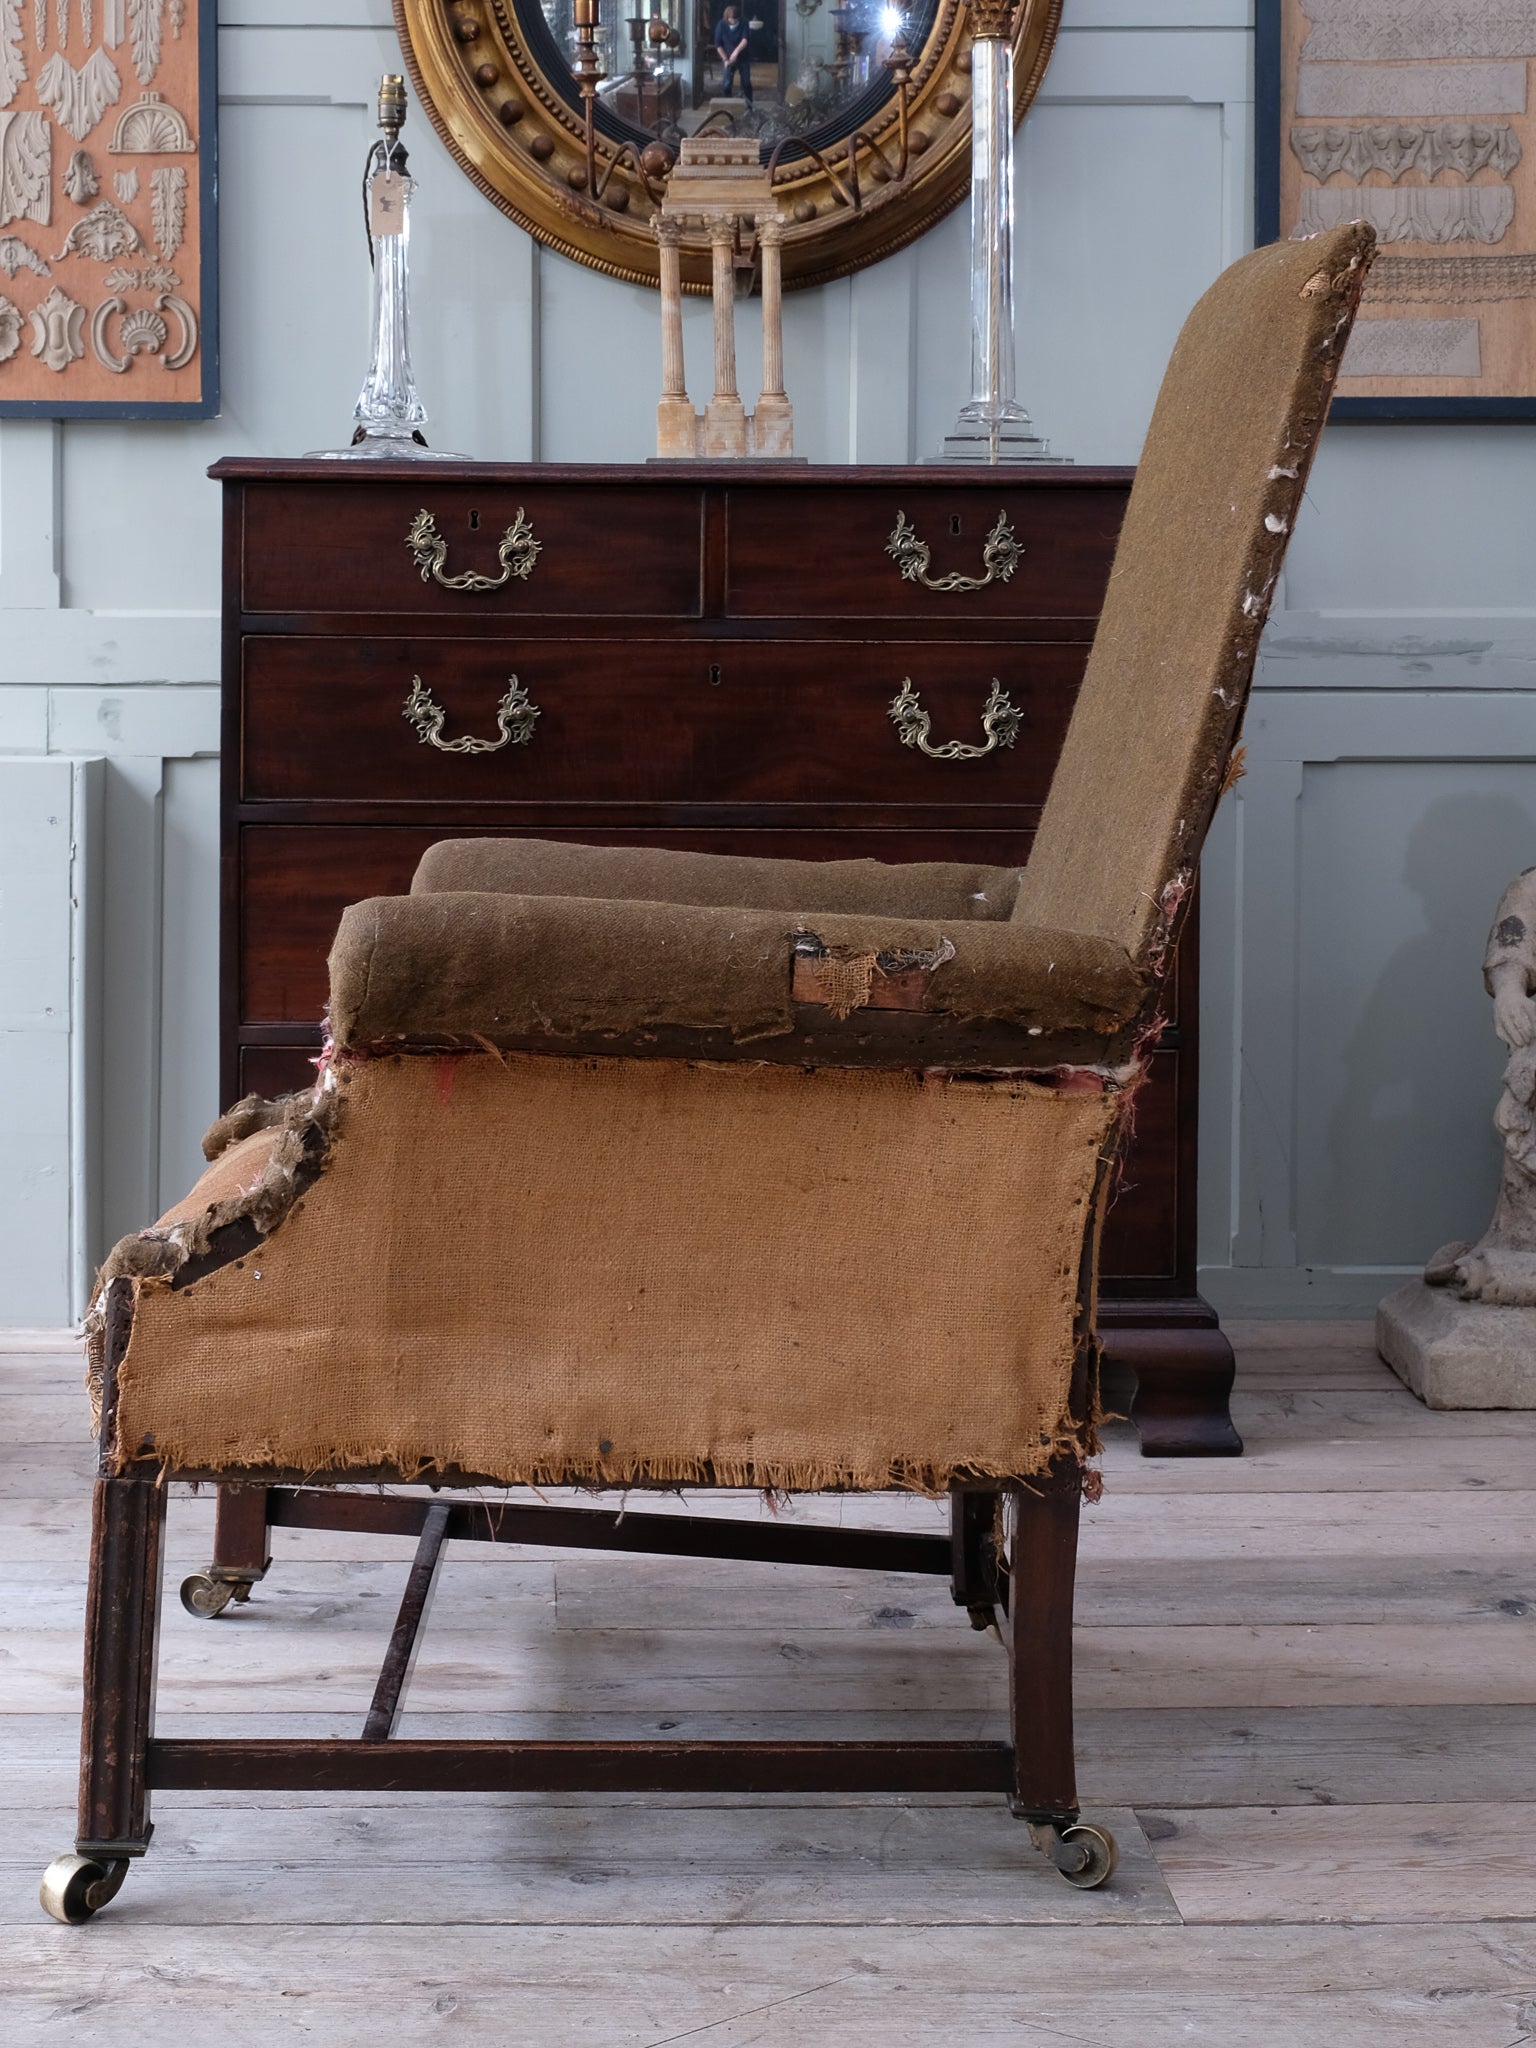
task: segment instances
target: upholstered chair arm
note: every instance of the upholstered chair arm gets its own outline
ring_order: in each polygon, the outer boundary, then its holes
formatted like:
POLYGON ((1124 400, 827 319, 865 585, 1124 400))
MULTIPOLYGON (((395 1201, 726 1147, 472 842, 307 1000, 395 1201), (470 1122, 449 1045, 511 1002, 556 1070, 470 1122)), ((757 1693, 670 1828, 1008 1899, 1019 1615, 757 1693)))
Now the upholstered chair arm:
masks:
POLYGON ((924 919, 481 892, 424 892, 363 901, 346 909, 331 956, 331 1031, 337 1046, 361 1049, 396 1043, 553 1044, 678 1030, 723 1035, 727 1043, 749 1047, 795 1032, 809 1006, 839 1019, 887 1007, 924 1011, 966 1024, 994 1023, 1017 1033, 1018 1064, 1028 1063, 1032 1041, 1066 1032, 1106 1042, 1123 1035, 1147 1006, 1148 984, 1109 943, 1014 923, 924 919))

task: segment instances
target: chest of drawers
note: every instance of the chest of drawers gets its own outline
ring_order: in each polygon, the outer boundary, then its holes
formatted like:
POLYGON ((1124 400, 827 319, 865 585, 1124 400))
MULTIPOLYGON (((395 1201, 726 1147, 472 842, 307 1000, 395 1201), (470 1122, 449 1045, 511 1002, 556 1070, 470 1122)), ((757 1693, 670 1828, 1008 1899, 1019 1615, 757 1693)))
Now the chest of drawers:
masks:
MULTIPOLYGON (((445 836, 505 834, 788 856, 1020 864, 1026 859, 1094 631, 1131 476, 1124 470, 833 469, 677 464, 647 467, 335 464, 238 459, 215 466, 225 494, 223 738, 222 1074, 225 1098, 299 1085, 320 1042, 328 944, 348 900, 404 891, 424 847, 445 836), (988 745, 982 717, 995 683, 1020 714, 1013 743, 988 745), (889 708, 907 684, 928 720, 927 749, 905 743, 889 708)), ((1104 1250, 1106 1345, 1139 1373, 1136 1417, 1148 1449, 1238 1449, 1224 1410, 1231 1354, 1194 1285, 1195 967, 1191 930, 1104 1250)))

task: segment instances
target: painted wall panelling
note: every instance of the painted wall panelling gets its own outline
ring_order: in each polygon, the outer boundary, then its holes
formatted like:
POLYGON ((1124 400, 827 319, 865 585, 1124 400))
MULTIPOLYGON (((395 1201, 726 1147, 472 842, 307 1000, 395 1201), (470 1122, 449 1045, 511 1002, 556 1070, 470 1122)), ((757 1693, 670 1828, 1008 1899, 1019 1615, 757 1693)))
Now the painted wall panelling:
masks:
MULTIPOLYGON (((1205 884, 1203 1247, 1215 1293, 1269 1307, 1358 1304, 1430 1249, 1421 1198, 1366 1173, 1332 1187, 1329 1149, 1351 1087, 1350 1035, 1363 1021, 1414 1115, 1432 1076, 1420 1018, 1371 999, 1398 950, 1428 927, 1406 876, 1412 821, 1464 796, 1521 807, 1536 651, 1529 587, 1531 430, 1354 426, 1328 433, 1266 648, 1246 782, 1220 821, 1205 884), (1349 951, 1346 1016, 1328 1018, 1331 964, 1349 951)), ((377 74, 395 63, 387 0, 222 0, 221 37, 225 416, 194 426, 0 425, 0 749, 102 757, 103 999, 109 1018, 99 1181, 104 1236, 140 1223, 185 1182, 214 1099, 214 777, 218 499, 203 470, 219 452, 299 452, 344 438, 363 365, 369 276, 354 204, 377 74)), ((1021 137, 1020 384, 1043 434, 1077 460, 1133 460, 1179 318, 1210 279, 1245 247, 1251 210, 1251 27, 1246 0, 1073 0, 1047 85, 1021 137)), ((651 446, 660 354, 653 298, 541 253, 473 191, 418 119, 409 131, 421 192, 414 251, 417 365, 437 445, 509 459, 645 456, 651 446)), ((967 226, 963 210, 888 264, 786 302, 786 356, 800 448, 820 460, 906 460, 936 446, 965 390, 967 226)), ((1440 1125, 1462 1204, 1489 1167, 1486 1015, 1474 976, 1455 1006, 1459 1105, 1440 1125)), ((1457 839, 1448 854, 1476 950, 1519 826, 1504 808, 1507 836, 1457 839)), ((702 380, 709 351, 707 306, 687 306, 690 371, 702 380)))
POLYGON ((101 958, 99 931, 103 765, 101 759, 0 755, 0 1115, 5 1125, 0 1183, 0 1294, 9 1322, 24 1327, 55 1327, 83 1312, 92 1249, 99 1235, 101 958))

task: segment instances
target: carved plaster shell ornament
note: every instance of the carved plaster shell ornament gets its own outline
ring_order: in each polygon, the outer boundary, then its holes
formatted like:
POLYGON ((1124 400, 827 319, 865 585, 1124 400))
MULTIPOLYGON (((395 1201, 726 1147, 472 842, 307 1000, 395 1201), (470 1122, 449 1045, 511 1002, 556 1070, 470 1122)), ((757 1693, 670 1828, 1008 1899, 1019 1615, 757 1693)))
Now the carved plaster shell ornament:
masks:
POLYGON ((33 333, 32 354, 40 358, 49 370, 58 373, 85 354, 84 338, 85 308, 70 298, 56 284, 48 295, 29 315, 33 333))
POLYGON ((142 84, 146 86, 151 83, 158 69, 162 44, 161 19, 163 0, 127 0, 128 30, 134 65, 142 84))
POLYGON ((0 363, 7 361, 16 354, 20 346, 23 317, 20 310, 7 298, 0 294, 0 363))
POLYGON ((158 93, 146 92, 141 99, 121 113, 108 148, 111 154, 150 154, 195 153, 197 146, 186 119, 158 93))
POLYGON ((58 51, 51 55, 36 79, 36 94, 77 142, 83 141, 121 94, 121 79, 117 68, 103 49, 98 48, 78 70, 58 51))
POLYGON ((72 254, 83 254, 100 261, 108 261, 125 254, 147 252, 145 244, 130 220, 111 200, 102 199, 72 226, 58 255, 59 259, 72 254))
POLYGON ((51 277, 51 266, 39 253, 33 250, 15 234, 0 236, 0 267, 8 278, 14 278, 22 268, 43 277, 51 277))
POLYGON ((120 171, 114 174, 114 189, 119 203, 125 205, 130 203, 137 197, 139 189, 138 171, 134 166, 125 171, 120 171))
POLYGON ((153 230, 162 256, 168 260, 175 256, 184 239, 187 175, 183 166, 159 166, 151 173, 153 230))
POLYGON ((22 31, 21 22, 22 0, 0 0, 0 107, 8 105, 27 76, 21 44, 22 31))
POLYGON ((92 159, 84 149, 76 149, 63 179, 63 188, 66 196, 77 204, 84 205, 98 194, 100 188, 92 159))
POLYGON ((51 130, 45 117, 36 111, 0 112, 0 225, 16 219, 31 219, 47 226, 51 220, 51 130))
POLYGON ((110 297, 98 307, 91 323, 91 344, 100 363, 115 374, 127 373, 136 355, 157 356, 165 370, 182 370, 192 359, 199 341, 198 321, 190 305, 177 295, 165 293, 158 297, 155 310, 141 308, 128 311, 121 296, 110 297), (111 351, 108 329, 114 315, 119 317, 119 346, 125 351, 120 357, 111 351), (170 329, 162 315, 168 311, 180 325, 180 337, 175 348, 167 351, 170 329))

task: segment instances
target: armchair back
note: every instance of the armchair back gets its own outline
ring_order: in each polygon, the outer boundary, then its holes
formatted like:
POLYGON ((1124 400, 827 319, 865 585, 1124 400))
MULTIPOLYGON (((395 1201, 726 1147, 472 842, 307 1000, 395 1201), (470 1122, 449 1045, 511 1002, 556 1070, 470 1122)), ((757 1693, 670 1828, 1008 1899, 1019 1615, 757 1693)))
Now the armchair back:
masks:
POLYGON ((1149 428, 1086 675, 1012 915, 1015 920, 1111 941, 1141 970, 1156 966, 1189 885, 1239 731, 1263 626, 1375 245, 1373 229, 1357 221, 1313 238, 1263 246, 1225 271, 1189 314, 1172 355, 1149 428))

